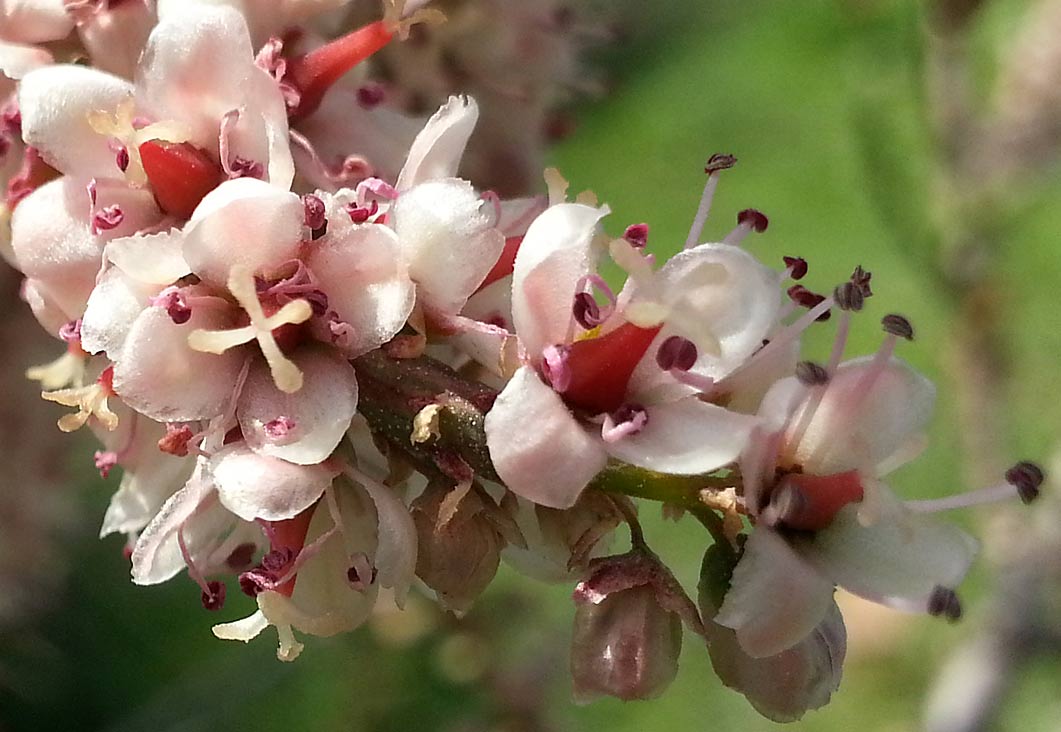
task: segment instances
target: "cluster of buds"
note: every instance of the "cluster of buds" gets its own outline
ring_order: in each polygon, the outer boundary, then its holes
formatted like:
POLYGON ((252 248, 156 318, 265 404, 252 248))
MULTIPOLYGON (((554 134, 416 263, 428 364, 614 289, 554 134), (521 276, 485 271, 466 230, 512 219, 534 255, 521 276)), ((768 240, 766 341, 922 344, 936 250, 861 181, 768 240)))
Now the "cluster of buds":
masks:
POLYGON ((713 194, 733 156, 711 156, 703 198, 682 251, 662 263, 650 250, 648 224, 630 224, 615 238, 604 233, 609 209, 588 192, 571 201, 559 172, 545 171, 548 195, 506 199, 456 176, 480 113, 473 97, 451 96, 414 136, 393 176, 354 162, 385 155, 396 144, 379 118, 344 140, 353 115, 374 115, 372 105, 329 105, 355 66, 417 25, 443 20, 435 9, 389 2, 383 18, 329 42, 289 28, 330 3, 288 1, 280 14, 263 3, 71 2, 53 19, 50 2, 21 3, 3 26, 28 33, 0 45, 0 70, 9 86, 1 132, 19 164, 8 182, 11 258, 25 276, 24 295, 41 324, 65 344, 57 362, 34 370, 47 400, 74 408, 58 421, 63 431, 89 426, 104 443, 93 459, 101 474, 123 471, 101 532, 125 534, 134 582, 148 586, 186 573, 206 610, 223 613, 237 591, 254 599, 250 616, 213 626, 218 638, 248 641, 272 626, 283 661, 303 651, 302 638, 347 632, 367 621, 384 588, 400 607, 414 584, 452 612, 464 613, 492 580, 502 558, 538 579, 577 583, 572 668, 579 697, 651 698, 672 681, 686 630, 706 644, 720 677, 773 719, 792 719, 825 703, 838 684, 846 639, 833 596, 836 586, 893 607, 956 619, 961 613, 955 589, 974 559, 975 541, 932 514, 979 501, 1034 497, 1044 476, 1031 462, 1016 465, 999 488, 937 501, 901 501, 880 478, 918 452, 935 391, 893 352, 914 330, 902 315, 884 317, 884 344, 872 356, 844 360, 848 329, 872 291, 863 268, 825 295, 804 286, 808 262, 792 255, 766 266, 743 247, 747 236, 767 230, 767 216, 749 208, 720 242, 702 243, 713 194), (695 603, 645 541, 631 496, 698 518, 713 536, 695 603), (52 21, 77 32, 94 66, 59 64, 30 32, 52 21), (118 22, 115 13, 144 14, 131 70, 108 55, 119 46, 90 40, 118 22), (800 334, 836 314, 837 342, 824 362, 799 361, 800 334), (630 526, 632 549, 604 557, 619 524, 630 526), (605 255, 629 275, 620 289, 598 274, 605 255), (342 142, 345 158, 337 170, 318 152, 342 142))

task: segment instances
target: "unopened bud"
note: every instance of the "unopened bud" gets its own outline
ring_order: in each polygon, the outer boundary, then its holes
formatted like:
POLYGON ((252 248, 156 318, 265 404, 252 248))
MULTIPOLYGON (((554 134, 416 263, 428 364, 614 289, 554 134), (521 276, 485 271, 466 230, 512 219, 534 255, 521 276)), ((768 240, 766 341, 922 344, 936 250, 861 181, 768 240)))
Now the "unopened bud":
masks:
POLYGON ((678 614, 661 606, 652 586, 642 585, 609 594, 599 602, 582 602, 576 609, 571 654, 571 667, 576 701, 587 702, 601 696, 610 696, 624 700, 647 699, 660 695, 676 677, 682 641, 682 621, 678 614))

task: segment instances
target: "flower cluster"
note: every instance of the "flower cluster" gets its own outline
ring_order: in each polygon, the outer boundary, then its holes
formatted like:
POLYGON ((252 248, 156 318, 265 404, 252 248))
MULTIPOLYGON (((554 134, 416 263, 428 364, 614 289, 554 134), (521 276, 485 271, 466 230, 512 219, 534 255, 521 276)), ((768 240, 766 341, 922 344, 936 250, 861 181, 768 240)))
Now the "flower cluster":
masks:
POLYGON ((547 170, 548 195, 504 199, 456 175, 480 113, 472 97, 451 96, 411 139, 392 175, 384 164, 408 129, 347 72, 417 24, 442 21, 438 10, 390 2, 383 18, 329 42, 301 23, 340 2, 227 3, 53 2, 18 2, 3 20, 1 136, 12 261, 25 276, 24 296, 42 325, 64 343, 60 359, 31 371, 47 400, 69 407, 59 429, 92 428, 103 443, 94 460, 101 475, 123 470, 100 533, 126 535, 134 583, 155 584, 185 573, 196 583, 203 608, 221 612, 235 590, 255 599, 252 615, 213 627, 218 638, 248 641, 273 626, 283 661, 297 657, 305 635, 327 636, 354 629, 370 617, 383 589, 401 607, 413 584, 453 612, 464 613, 492 580, 502 558, 537 579, 577 583, 572 667, 578 696, 653 697, 673 679, 685 630, 706 643, 719 676, 772 719, 791 719, 825 703, 839 682, 846 638, 833 595, 837 586, 893 607, 956 618, 961 612, 955 589, 970 566, 977 544, 931 514, 979 500, 1036 496, 1043 474, 1031 462, 1016 465, 999 488, 943 501, 901 501, 880 479, 919 451, 934 395, 932 385, 893 354, 914 328, 899 314, 883 319, 884 342, 873 356, 844 360, 848 328, 873 290, 863 268, 825 295, 803 286, 808 262, 787 256, 770 268, 743 248, 745 238, 768 227, 764 214, 746 209, 721 242, 701 243, 713 193, 733 157, 711 156, 703 199, 683 250, 665 261, 650 252, 648 224, 627 225, 617 238, 604 233, 609 209, 587 192, 570 201, 562 177, 547 170), (713 537, 695 603, 645 541, 631 497, 657 500, 702 522, 713 537), (838 336, 828 360, 800 361, 800 334, 834 314, 838 336), (58 63, 40 43, 76 33, 92 66, 58 63), (605 557, 621 522, 631 528, 631 551, 605 557), (598 274, 605 255, 629 275, 620 289, 598 274))

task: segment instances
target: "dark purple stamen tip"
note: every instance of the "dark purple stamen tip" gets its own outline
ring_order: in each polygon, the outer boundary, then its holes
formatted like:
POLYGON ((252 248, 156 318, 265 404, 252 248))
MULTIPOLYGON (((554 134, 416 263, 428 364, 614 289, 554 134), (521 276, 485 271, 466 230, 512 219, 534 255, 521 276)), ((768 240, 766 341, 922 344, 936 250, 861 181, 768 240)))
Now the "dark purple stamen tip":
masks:
POLYGON ((649 231, 649 225, 645 222, 628 226, 624 233, 623 237, 628 243, 636 248, 640 249, 646 247, 649 231))
POLYGON ((911 341, 914 339, 914 331, 912 325, 908 319, 903 316, 896 314, 890 314, 881 319, 882 325, 885 332, 891 335, 911 341))
MULTIPOLYGON (((791 300, 799 306, 807 309, 811 309, 815 307, 825 300, 825 297, 817 293, 811 291, 805 287, 797 284, 787 289, 787 293, 791 300)), ((819 322, 828 320, 831 316, 831 311, 827 311, 817 318, 819 322)))
POLYGON ((795 372, 797 379, 803 384, 807 386, 819 386, 827 384, 830 379, 830 375, 827 369, 820 364, 810 361, 802 361, 797 364, 795 372))
POLYGON ((873 296, 871 285, 872 273, 865 271, 860 264, 856 267, 851 276, 850 281, 859 288, 864 299, 873 296))
POLYGON ((115 152, 115 159, 116 165, 121 172, 125 172, 127 170, 130 163, 130 156, 127 148, 123 146, 115 152))
POLYGON ((357 93, 357 99, 359 104, 362 108, 369 109, 376 107, 384 101, 386 94, 383 85, 376 83, 368 83, 358 88, 357 93))
POLYGON ((295 553, 292 549, 288 548, 273 550, 264 555, 261 562, 262 567, 268 572, 273 573, 278 573, 293 561, 295 553))
POLYGON ((93 227, 96 232, 112 230, 121 224, 124 219, 124 213, 119 205, 115 204, 104 208, 97 212, 93 218, 93 227))
POLYGON ((962 612, 960 601, 954 590, 938 585, 933 590, 929 598, 927 606, 927 613, 935 617, 945 617, 952 622, 961 618, 962 612))
POLYGON ((1045 478, 1044 472, 1041 467, 1031 461, 1020 461, 1006 471, 1005 476, 1006 481, 1015 487, 1023 503, 1028 504, 1035 500, 1040 494, 1040 488, 1045 478))
POLYGON ((833 296, 838 307, 842 310, 856 312, 861 311, 864 305, 864 297, 862 289, 853 282, 846 282, 836 288, 833 296))
POLYGON ((660 368, 666 371, 674 370, 687 371, 695 364, 698 354, 696 346, 691 341, 679 336, 669 336, 660 346, 656 355, 656 361, 660 368))
POLYGON ((246 177, 264 179, 265 168, 262 163, 251 161, 241 157, 237 156, 232 161, 230 166, 231 170, 231 177, 237 178, 246 177))
POLYGON ((767 230, 769 223, 768 217, 761 212, 755 209, 745 209, 738 213, 737 218, 738 225, 747 225, 757 233, 761 233, 767 230))
POLYGON ((704 172, 710 175, 726 169, 732 168, 737 163, 737 158, 731 155, 727 154, 716 153, 711 156, 704 165, 704 172))
POLYGON ((226 586, 218 580, 207 582, 207 589, 202 592, 201 597, 202 606, 207 610, 212 611, 216 611, 221 610, 224 606, 226 594, 226 586))
POLYGON ((575 295, 572 309, 574 318, 582 328, 589 330, 596 327, 602 323, 600 307, 591 294, 584 292, 580 292, 575 295))
POLYGON ((322 199, 315 195, 311 194, 307 194, 302 197, 304 208, 304 223, 313 233, 313 238, 317 239, 325 233, 327 225, 326 212, 326 208, 322 199))
POLYGON ((240 574, 238 580, 241 590, 246 596, 255 597, 262 591, 274 583, 276 579, 274 575, 260 568, 256 568, 240 574))
POLYGON ((805 259, 798 257, 783 256, 783 261, 786 268, 791 269, 790 277, 794 280, 799 280, 806 276, 808 269, 808 264, 805 259))
POLYGON ((379 207, 377 201, 372 201, 366 206, 359 206, 355 204, 350 204, 345 208, 353 223, 357 224, 361 224, 365 223, 378 212, 379 207))
POLYGON ((225 561, 226 565, 233 570, 242 570, 250 565, 256 550, 255 544, 247 542, 240 544, 234 548, 225 561))

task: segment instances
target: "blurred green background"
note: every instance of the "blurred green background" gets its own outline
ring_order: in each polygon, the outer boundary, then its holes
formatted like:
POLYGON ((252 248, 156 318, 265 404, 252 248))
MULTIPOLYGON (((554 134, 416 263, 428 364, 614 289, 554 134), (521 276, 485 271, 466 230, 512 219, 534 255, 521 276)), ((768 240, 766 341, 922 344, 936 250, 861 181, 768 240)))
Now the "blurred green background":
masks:
MULTIPOLYGON (((923 4, 903 0, 710 1, 618 3, 608 13, 622 33, 591 63, 607 71, 611 93, 573 108, 579 125, 552 156, 575 190, 590 188, 615 211, 606 224, 614 235, 640 220, 651 224, 650 247, 662 253, 680 248, 700 195, 703 160, 712 152, 733 152, 741 162, 723 177, 707 232, 723 236, 738 210, 755 206, 770 215, 770 229, 747 243, 766 262, 779 266, 782 254, 807 257, 812 289, 828 290, 860 263, 873 272, 875 296, 857 321, 849 354, 867 353, 880 343, 879 316, 897 310, 911 318, 919 336, 900 353, 937 381, 941 397, 928 453, 891 478, 895 488, 908 498, 942 495, 968 487, 985 455, 968 455, 967 430, 988 430, 1002 457, 1050 458, 1061 421, 1060 379, 1061 177, 1047 165, 1017 173, 966 201, 962 185, 984 182, 947 172, 944 131, 931 122, 943 101, 929 84, 932 42, 923 4), (967 367, 959 336, 968 328, 989 330, 1002 359, 989 370, 967 367), (991 423, 971 425, 957 398, 963 389, 988 393, 998 408, 991 423), (966 282, 951 271, 970 243, 988 263, 966 282)), ((62 547, 70 570, 49 611, 1 640, 0 728, 12 730, 403 730, 530 732, 536 730, 764 730, 776 728, 715 679, 705 650, 687 636, 678 680, 662 699, 633 705, 607 701, 580 708, 571 703, 566 652, 571 620, 570 587, 541 586, 504 569, 495 585, 462 622, 436 614, 424 604, 403 623, 386 619, 347 637, 310 641, 296 664, 279 664, 270 632, 248 646, 214 640, 209 628, 219 618, 200 609, 196 587, 182 578, 152 589, 131 586, 120 537, 98 542, 94 533, 117 478, 88 480, 67 495, 84 519, 62 547)), ((988 538, 988 548, 963 590, 967 617, 956 625, 844 603, 851 644, 843 682, 831 705, 790 727, 802 730, 919 730, 926 695, 947 653, 991 623, 1008 542, 1053 507, 1046 502, 1035 507, 1006 506, 965 512, 953 518, 988 538)), ((975 111, 990 118, 1001 73, 1031 3, 1005 0, 991 3, 961 31, 970 48, 970 91, 975 111)), ((1061 729, 1061 658, 1055 654, 1020 667, 996 728, 1031 732, 1061 729)), ((645 506, 649 541, 692 589, 706 538, 692 522, 662 523, 655 506, 645 506)), ((808 358, 826 357, 833 326, 814 328, 804 347, 808 358)), ((224 619, 246 615, 248 599, 231 592, 224 619)), ((84 443, 72 460, 81 475, 91 449, 84 443)))

